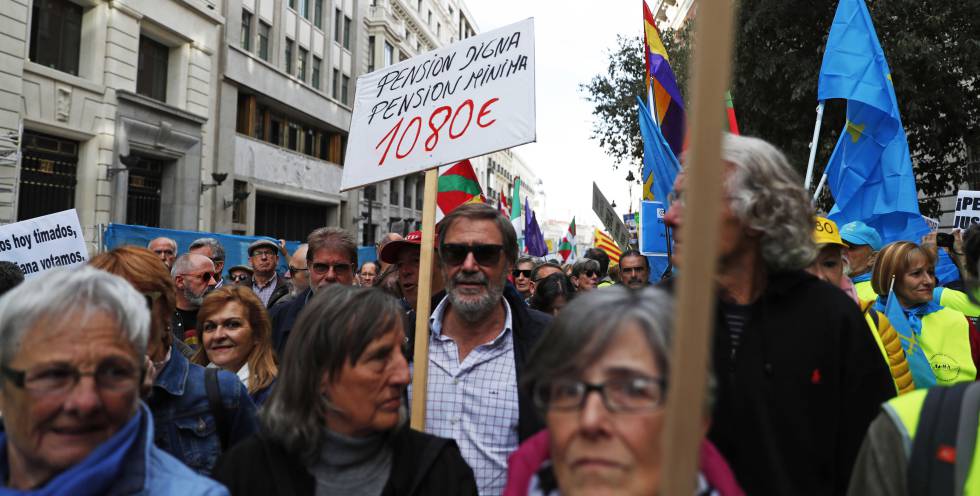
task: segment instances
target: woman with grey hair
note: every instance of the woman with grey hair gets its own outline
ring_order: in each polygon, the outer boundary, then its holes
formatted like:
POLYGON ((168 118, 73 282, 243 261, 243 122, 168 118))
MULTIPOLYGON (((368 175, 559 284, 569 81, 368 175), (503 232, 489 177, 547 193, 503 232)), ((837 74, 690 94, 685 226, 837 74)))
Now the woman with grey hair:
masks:
MULTIPOLYGON (((741 485, 751 494, 843 494, 863 435, 883 402, 896 394, 890 374, 859 310, 842 291, 803 271, 817 253, 812 236, 814 212, 802 181, 780 151, 762 139, 725 134, 722 145, 724 195, 718 225, 716 282, 718 287, 711 362, 718 374, 718 390, 709 437, 730 463, 741 485)), ((694 242, 684 224, 684 173, 678 175, 665 221, 674 231, 674 264, 681 269, 704 261, 687 259, 687 244, 694 242)))
POLYGON ((0 493, 52 495, 141 494, 227 495, 224 487, 191 471, 176 459, 155 446, 152 413, 139 399, 143 360, 150 329, 150 298, 139 293, 124 279, 90 267, 82 267, 74 271, 54 271, 29 280, 0 299, 0 400, 3 406, 3 430, 0 434, 0 493))
MULTIPOLYGON (((531 392, 548 428, 525 442, 509 460, 508 496, 595 494, 650 495, 659 493, 663 455, 661 443, 669 376, 672 370, 669 361, 671 298, 662 290, 650 288, 638 292, 615 286, 581 296, 554 320, 549 331, 531 354, 523 385, 531 392)), ((707 441, 701 448, 702 469, 699 479, 699 494, 741 494, 724 461, 707 441)))
POLYGON ((234 495, 310 495, 319 494, 368 495, 476 495, 477 491, 474 476, 454 441, 414 431, 405 426, 404 393, 411 377, 404 353, 404 310, 395 298, 376 288, 361 288, 335 284, 320 289, 302 311, 288 341, 279 374, 277 386, 261 411, 262 431, 224 455, 215 471, 216 478, 226 484, 234 495))
POLYGON ((595 289, 599 278, 600 268, 600 263, 596 260, 583 257, 574 263, 571 269, 571 274, 570 278, 577 291, 587 291, 595 289))

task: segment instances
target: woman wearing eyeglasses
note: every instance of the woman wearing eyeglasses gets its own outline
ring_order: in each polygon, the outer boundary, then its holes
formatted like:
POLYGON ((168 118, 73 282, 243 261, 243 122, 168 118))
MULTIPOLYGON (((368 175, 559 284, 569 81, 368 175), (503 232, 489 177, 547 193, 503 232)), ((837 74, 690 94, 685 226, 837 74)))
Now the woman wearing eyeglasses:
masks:
POLYGON ((570 278, 578 291, 588 291, 596 288, 600 266, 599 262, 595 260, 587 258, 580 258, 572 267, 570 278))
POLYGON ((215 291, 206 296, 198 314, 197 336, 202 346, 191 361, 202 366, 217 367, 235 373, 245 387, 256 406, 261 406, 268 396, 278 371, 275 355, 272 345, 270 320, 261 302, 250 288, 238 286, 229 286, 215 291))
POLYGON ((52 271, 24 283, 0 298, 0 400, 3 406, 3 430, 0 434, 0 494, 77 495, 122 494, 172 495, 224 495, 228 491, 217 483, 196 474, 155 445, 153 416, 140 399, 140 387, 151 322, 147 299, 122 278, 91 267, 82 267, 74 271, 52 271))
MULTIPOLYGON (((548 428, 525 442, 510 458, 506 495, 564 495, 591 494, 652 495, 659 493, 661 482, 662 446, 668 378, 671 371, 669 361, 671 299, 662 290, 650 288, 633 292, 620 286, 585 294, 558 316, 531 356, 523 385, 531 391, 548 428)), ((741 491, 726 463, 708 441, 702 441, 698 494, 739 495, 741 491)))

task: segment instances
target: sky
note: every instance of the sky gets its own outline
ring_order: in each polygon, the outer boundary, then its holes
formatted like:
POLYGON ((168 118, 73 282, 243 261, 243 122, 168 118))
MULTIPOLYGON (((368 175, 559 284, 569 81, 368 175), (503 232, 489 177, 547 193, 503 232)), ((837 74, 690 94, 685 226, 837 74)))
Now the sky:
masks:
MULTIPOLYGON (((608 51, 616 46, 616 34, 635 36, 640 34, 642 26, 642 4, 636 0, 607 0, 600 2, 541 0, 465 0, 480 32, 486 32, 530 17, 534 18, 535 40, 537 141, 514 149, 543 181, 546 198, 546 212, 538 218, 569 220, 574 215, 579 223, 599 225, 598 219, 592 212, 592 181, 596 182, 607 199, 616 203, 619 215, 627 212, 630 198, 625 167, 613 168, 614 160, 603 152, 597 140, 590 139, 593 120, 591 104, 585 100, 586 93, 579 89, 580 84, 588 82, 596 74, 605 73, 608 63, 608 51)), ((632 192, 634 212, 640 194, 639 185, 634 184, 632 192)))

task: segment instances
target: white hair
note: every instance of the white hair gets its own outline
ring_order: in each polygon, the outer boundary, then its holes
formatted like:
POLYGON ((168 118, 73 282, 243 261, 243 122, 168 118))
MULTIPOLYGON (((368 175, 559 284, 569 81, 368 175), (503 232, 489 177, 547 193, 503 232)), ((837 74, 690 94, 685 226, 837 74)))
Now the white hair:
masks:
POLYGON ((78 320, 95 311, 104 311, 111 315, 124 335, 141 357, 145 353, 149 337, 150 315, 146 299, 123 278, 88 266, 84 266, 73 271, 59 270, 48 272, 27 281, 5 294, 0 300, 0 365, 6 366, 18 352, 26 332, 38 322, 48 318, 78 320))

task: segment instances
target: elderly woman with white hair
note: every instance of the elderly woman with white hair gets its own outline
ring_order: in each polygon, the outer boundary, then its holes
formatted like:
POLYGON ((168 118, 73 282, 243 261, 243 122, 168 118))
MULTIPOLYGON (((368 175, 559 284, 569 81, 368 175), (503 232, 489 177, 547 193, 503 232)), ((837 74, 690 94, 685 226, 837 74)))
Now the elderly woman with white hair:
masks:
POLYGON ((77 495, 116 494, 182 495, 227 494, 226 488, 195 473, 155 446, 151 411, 140 401, 140 388, 150 324, 149 300, 121 278, 87 266, 72 272, 61 271, 48 273, 26 282, 0 299, 0 398, 2 402, 4 432, 0 433, 0 494, 77 495))
MULTIPOLYGON (((724 194, 718 229, 716 283, 718 288, 712 358, 718 386, 709 439, 718 446, 748 494, 843 494, 863 436, 882 402, 896 395, 890 373, 857 307, 842 291, 803 271, 817 254, 812 234, 814 211, 801 179, 780 151, 761 139, 725 134, 722 144, 724 194)), ((702 262, 688 259, 686 246, 694 241, 684 222, 684 173, 678 175, 665 221, 675 230, 674 264, 681 268, 702 262)))

